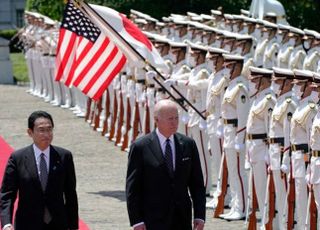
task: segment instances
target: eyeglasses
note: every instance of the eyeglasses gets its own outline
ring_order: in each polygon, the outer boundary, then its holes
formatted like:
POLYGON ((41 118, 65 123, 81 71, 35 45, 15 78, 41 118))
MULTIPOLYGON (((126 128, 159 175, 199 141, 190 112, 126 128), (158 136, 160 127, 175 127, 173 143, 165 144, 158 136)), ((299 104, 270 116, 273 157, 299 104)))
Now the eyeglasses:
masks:
POLYGON ((53 128, 51 127, 47 128, 38 128, 34 129, 35 131, 36 132, 40 134, 44 134, 47 133, 52 134, 53 130, 53 128))

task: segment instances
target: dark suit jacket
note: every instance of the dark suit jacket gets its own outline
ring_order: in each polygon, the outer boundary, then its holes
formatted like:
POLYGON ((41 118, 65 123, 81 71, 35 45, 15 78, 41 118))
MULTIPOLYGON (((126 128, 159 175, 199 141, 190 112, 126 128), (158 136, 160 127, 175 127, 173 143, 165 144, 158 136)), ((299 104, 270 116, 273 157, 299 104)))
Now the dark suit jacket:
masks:
POLYGON ((15 230, 41 230, 43 222, 44 208, 46 206, 51 214, 53 223, 58 226, 57 230, 72 229, 78 229, 78 204, 76 190, 76 179, 74 165, 72 156, 69 151, 59 147, 54 146, 50 146, 50 160, 48 180, 45 193, 42 191, 41 184, 39 179, 33 147, 29 146, 13 152, 8 161, 3 180, 0 195, 0 207, 1 223, 2 227, 8 223, 12 223, 13 209, 14 202, 18 193, 19 198, 18 205, 15 217, 15 230))
POLYGON ((178 221, 180 225, 179 228, 184 230, 191 229, 192 220, 191 216, 193 203, 194 214, 194 218, 199 218, 205 221, 205 190, 202 172, 197 148, 195 142, 190 138, 178 133, 174 134, 175 147, 176 151, 176 159, 175 172, 173 178, 168 172, 157 134, 155 131, 139 139, 132 144, 129 154, 126 184, 127 207, 131 226, 141 222, 145 223, 148 230, 171 230, 173 221, 178 221))

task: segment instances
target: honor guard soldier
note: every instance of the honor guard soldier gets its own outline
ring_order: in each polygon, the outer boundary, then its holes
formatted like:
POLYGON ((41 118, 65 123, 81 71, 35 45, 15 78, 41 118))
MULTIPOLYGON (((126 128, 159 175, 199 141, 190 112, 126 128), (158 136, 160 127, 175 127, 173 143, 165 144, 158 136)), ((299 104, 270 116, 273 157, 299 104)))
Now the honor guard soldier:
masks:
POLYGON ((254 64, 257 67, 262 67, 263 65, 263 61, 265 53, 265 51, 269 41, 269 28, 264 25, 269 23, 270 22, 262 21, 261 30, 261 37, 258 41, 257 39, 257 43, 254 56, 253 58, 254 64))
POLYGON ((304 29, 305 35, 303 43, 304 48, 307 52, 307 56, 305 58, 303 65, 303 69, 308 70, 315 72, 317 71, 319 60, 320 62, 320 34, 315 31, 304 29))
POLYGON ((297 221, 297 229, 304 229, 307 212, 307 202, 308 198, 307 193, 307 186, 305 178, 306 176, 306 164, 308 161, 308 155, 310 151, 309 141, 312 122, 317 112, 318 93, 312 82, 313 80, 313 76, 312 72, 305 70, 294 70, 295 77, 294 84, 298 86, 298 90, 294 90, 297 97, 300 98, 300 103, 293 115, 291 121, 291 129, 290 136, 292 156, 291 155, 293 177, 295 181, 295 206, 297 221))
MULTIPOLYGON (((282 230, 287 229, 286 223, 287 209, 286 211, 287 199, 286 195, 287 183, 287 178, 290 167, 290 159, 289 155, 290 147, 290 126, 291 118, 297 106, 296 99, 292 97, 292 82, 294 78, 294 74, 292 70, 273 67, 272 83, 271 87, 273 91, 278 97, 270 118, 270 127, 268 143, 269 143, 269 156, 270 162, 268 170, 272 173, 276 197, 275 204, 274 204, 277 211, 276 220, 273 226, 277 229, 282 230)), ((273 220, 273 216, 268 216, 265 212, 265 215, 269 217, 269 222, 273 220)), ((270 185, 266 189, 266 194, 268 194, 269 189, 270 185)))
POLYGON ((211 13, 214 18, 214 21, 212 27, 214 27, 218 29, 224 30, 225 28, 225 22, 223 14, 220 10, 211 10, 211 13))
POLYGON ((223 134, 219 134, 224 137, 223 144, 226 159, 231 195, 231 209, 229 213, 219 215, 220 217, 229 220, 238 220, 244 218, 246 186, 244 179, 244 171, 245 147, 244 141, 245 137, 245 133, 248 111, 249 111, 248 84, 247 79, 241 75, 243 64, 243 57, 234 55, 230 55, 224 54, 225 61, 228 62, 227 65, 231 65, 226 75, 229 79, 229 83, 222 100, 221 111, 221 116, 224 123, 223 134))
POLYGON ((231 52, 235 43, 236 43, 236 40, 237 34, 231 32, 225 31, 223 34, 224 37, 223 40, 221 47, 223 49, 229 52, 231 52))
MULTIPOLYGON (((180 86, 176 83, 183 81, 188 81, 191 69, 186 61, 186 56, 188 45, 185 43, 170 42, 170 56, 174 66, 172 74, 168 80, 164 83, 168 86, 171 84, 175 85, 176 88, 186 99, 187 95, 187 89, 183 82, 180 86)), ((179 122, 178 131, 183 134, 188 135, 189 134, 187 125, 189 120, 189 114, 178 105, 179 122)), ((187 104, 183 104, 183 99, 175 92, 172 89, 171 92, 184 107, 187 104)))
POLYGON ((303 67, 303 63, 306 56, 306 53, 303 46, 303 39, 304 35, 305 35, 303 31, 297 28, 291 27, 289 35, 290 39, 294 38, 294 48, 290 56, 289 61, 289 68, 292 69, 302 69, 303 67))
POLYGON ((215 28, 213 28, 209 26, 204 26, 203 29, 202 41, 203 45, 205 45, 212 46, 212 45, 215 41, 218 35, 217 34, 219 30, 215 28))
MULTIPOLYGON (((320 230, 320 166, 320 114, 319 110, 314 118, 314 120, 312 126, 310 137, 310 149, 312 149, 310 162, 309 166, 309 170, 307 172, 307 177, 306 175, 308 186, 309 184, 309 190, 312 190, 314 197, 317 211, 316 228, 320 230)), ((320 74, 318 73, 314 73, 315 82, 317 90, 316 90, 318 94, 317 96, 319 97, 319 92, 320 74)), ((309 194, 311 194, 310 191, 309 194)), ((312 213, 309 214, 312 215, 312 213)))
POLYGON ((172 22, 174 22, 174 34, 173 41, 178 42, 182 42, 189 39, 188 34, 188 23, 189 22, 178 19, 176 19, 172 22))
POLYGON ((268 39, 268 43, 265 49, 264 55, 263 58, 263 67, 269 69, 273 69, 271 68, 277 65, 277 63, 276 62, 280 44, 278 43, 276 35, 278 30, 278 26, 275 24, 266 22, 265 24, 265 28, 267 28, 269 32, 268 39))
POLYGON ((206 101, 207 85, 208 81, 209 73, 207 69, 205 56, 207 52, 207 48, 196 44, 189 43, 190 47, 190 60, 189 64, 194 68, 190 72, 188 80, 167 81, 166 85, 174 83, 179 86, 184 86, 187 90, 187 100, 189 100, 198 111, 197 113, 193 108, 190 107, 188 112, 189 114, 188 129, 191 133, 189 135, 194 139, 198 147, 199 153, 206 190, 208 195, 210 191, 210 187, 208 185, 212 183, 208 181, 210 172, 208 167, 209 159, 209 152, 207 147, 208 143, 206 129, 206 121, 202 119, 198 113, 199 111, 204 117, 206 110, 206 101))
POLYGON ((223 151, 223 139, 221 135, 223 127, 223 122, 221 118, 221 104, 223 96, 225 89, 228 85, 229 77, 224 75, 229 72, 227 64, 224 59, 223 54, 228 52, 224 50, 215 48, 208 47, 208 51, 207 56, 208 67, 212 68, 212 72, 208 79, 208 84, 206 104, 207 131, 208 135, 209 142, 209 146, 208 146, 212 160, 211 161, 212 165, 209 165, 214 171, 213 175, 217 175, 216 180, 212 180, 213 182, 216 181, 216 189, 213 194, 213 199, 206 203, 206 207, 209 208, 215 209, 218 203, 218 196, 221 195, 221 187, 220 168, 223 151), (220 136, 218 136, 218 128, 220 131, 220 136))
POLYGON ((294 47, 293 47, 295 42, 294 38, 290 38, 289 35, 291 26, 281 25, 280 23, 278 30, 278 36, 277 34, 278 40, 282 40, 278 54, 277 59, 277 67, 282 68, 288 69, 289 67, 289 60, 290 56, 293 51, 294 47))
MULTIPOLYGON (((249 87, 251 98, 253 98, 252 104, 250 109, 246 126, 246 144, 247 158, 249 161, 251 166, 252 180, 248 182, 253 184, 251 185, 252 191, 248 192, 252 194, 252 197, 256 196, 257 198, 259 209, 262 217, 264 217, 265 207, 264 209, 265 199, 265 193, 267 185, 267 176, 266 169, 269 163, 268 156, 268 149, 267 140, 269 132, 271 114, 276 101, 275 95, 270 88, 271 84, 271 78, 273 71, 261 68, 250 67, 249 87)), ((262 219, 262 224, 265 224, 262 219)), ((251 215, 255 215, 253 212, 251 215)), ((250 224, 251 219, 249 221, 250 224)))
POLYGON ((238 54, 244 57, 244 63, 242 73, 242 75, 248 78, 249 76, 249 67, 254 65, 253 58, 254 51, 253 42, 253 37, 249 35, 239 35, 238 34, 237 39, 235 46, 238 54))

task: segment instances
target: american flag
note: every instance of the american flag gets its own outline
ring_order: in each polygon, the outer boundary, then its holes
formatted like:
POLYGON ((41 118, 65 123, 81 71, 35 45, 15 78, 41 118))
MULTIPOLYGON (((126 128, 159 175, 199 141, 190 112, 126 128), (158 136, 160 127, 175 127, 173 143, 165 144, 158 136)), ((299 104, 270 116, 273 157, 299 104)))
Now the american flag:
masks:
POLYGON ((120 72, 127 59, 120 50, 116 47, 112 41, 107 37, 78 9, 69 1, 66 6, 60 30, 59 39, 57 50, 57 65, 56 80, 62 81, 68 86, 74 85, 74 86, 79 88, 82 92, 95 100, 98 100, 116 75, 120 72))

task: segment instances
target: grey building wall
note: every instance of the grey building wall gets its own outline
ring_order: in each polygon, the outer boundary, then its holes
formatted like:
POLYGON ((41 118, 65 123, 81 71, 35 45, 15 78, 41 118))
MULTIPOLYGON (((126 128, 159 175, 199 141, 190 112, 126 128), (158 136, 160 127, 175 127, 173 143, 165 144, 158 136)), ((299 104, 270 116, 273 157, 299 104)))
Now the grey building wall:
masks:
POLYGON ((25 6, 25 0, 0 0, 0 30, 7 29, 12 29, 23 26, 23 14, 25 6))

